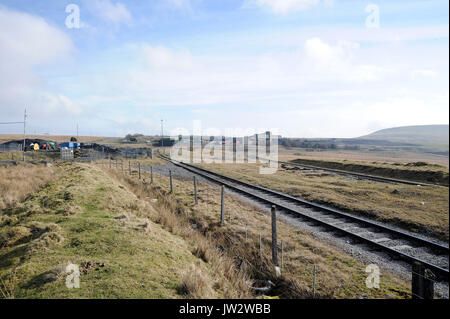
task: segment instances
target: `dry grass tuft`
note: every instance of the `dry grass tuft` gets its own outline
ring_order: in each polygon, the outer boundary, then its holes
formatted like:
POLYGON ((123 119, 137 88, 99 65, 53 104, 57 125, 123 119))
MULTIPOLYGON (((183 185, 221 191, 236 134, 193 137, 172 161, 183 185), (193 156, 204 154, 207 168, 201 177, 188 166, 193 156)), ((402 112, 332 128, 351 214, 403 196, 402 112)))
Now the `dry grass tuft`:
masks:
POLYGON ((20 202, 25 199, 27 195, 36 191, 40 188, 54 180, 58 177, 58 169, 54 167, 47 167, 44 165, 20 164, 17 166, 0 166, 0 211, 15 204, 15 203, 20 202))
POLYGON ((0 235, 0 248, 2 247, 6 247, 11 246, 20 242, 30 237, 32 234, 30 229, 26 227, 20 226, 16 226, 11 228, 5 233, 0 235))
POLYGON ((27 252, 31 254, 32 253, 34 253, 39 250, 49 249, 58 245, 64 241, 64 237, 60 234, 58 232, 52 231, 48 231, 30 243, 27 248, 27 252))
POLYGON ((184 295, 188 298, 197 299, 199 298, 204 299, 209 299, 216 298, 216 295, 212 287, 211 279, 197 267, 192 263, 182 274, 181 282, 179 288, 180 294, 184 295))
POLYGON ((16 280, 15 276, 11 276, 8 280, 4 280, 0 279, 0 299, 13 299, 15 298, 15 294, 16 280))

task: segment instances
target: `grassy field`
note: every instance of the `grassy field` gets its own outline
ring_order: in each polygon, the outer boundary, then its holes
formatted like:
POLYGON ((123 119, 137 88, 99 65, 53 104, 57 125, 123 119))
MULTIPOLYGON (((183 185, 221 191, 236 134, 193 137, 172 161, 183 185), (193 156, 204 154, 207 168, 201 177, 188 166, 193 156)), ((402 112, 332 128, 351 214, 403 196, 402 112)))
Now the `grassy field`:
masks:
POLYGON ((423 161, 431 164, 435 164, 446 167, 448 171, 449 163, 449 157, 447 156, 437 155, 424 153, 403 151, 387 151, 341 150, 306 151, 305 149, 295 148, 287 148, 279 146, 279 160, 284 161, 288 161, 296 159, 320 160, 329 161, 343 161, 345 160, 355 162, 376 162, 379 164, 388 163, 392 164, 397 163, 401 163, 405 164, 413 162, 419 162, 423 161))
POLYGON ((425 162, 395 163, 388 163, 353 161, 344 160, 340 161, 337 160, 331 161, 304 159, 295 159, 290 162, 318 167, 358 173, 397 179, 448 186, 449 184, 449 175, 448 168, 435 164, 430 164, 425 162))
POLYGON ((408 185, 392 184, 363 180, 358 180, 351 178, 321 171, 293 170, 279 169, 274 175, 260 175, 257 166, 253 164, 202 164, 202 167, 213 170, 225 175, 281 191, 297 197, 343 209, 357 215, 361 215, 385 222, 416 232, 427 234, 445 240, 449 239, 449 199, 449 189, 444 187, 421 187, 408 185))
POLYGON ((409 298, 408 283, 382 272, 380 289, 365 288, 365 266, 349 255, 339 251, 288 225, 279 222, 279 236, 285 243, 285 250, 283 275, 277 279, 270 258, 270 218, 263 212, 230 196, 226 196, 227 208, 233 219, 223 227, 217 222, 220 196, 218 189, 199 183, 199 205, 195 206, 192 199, 192 181, 174 180, 175 194, 168 194, 168 178, 155 175, 155 183, 151 186, 146 175, 139 182, 136 169, 131 177, 118 169, 103 168, 101 164, 66 163, 50 167, 26 164, 13 167, 15 178, 1 179, 0 186, 8 191, 0 193, 3 206, 0 215, 0 296, 8 298, 245 298, 253 296, 245 283, 250 278, 271 279, 276 285, 271 294, 284 298, 312 298, 312 264, 318 265, 316 298, 409 298), (65 267, 70 263, 80 265, 81 275, 80 289, 67 289, 65 285, 65 267), (17 196, 14 189, 24 188, 19 184, 12 187, 11 180, 25 180, 30 173, 37 179, 17 196), (259 232, 263 239, 263 257, 261 258, 257 245, 259 232), (248 238, 244 238, 244 220, 247 226, 248 238))

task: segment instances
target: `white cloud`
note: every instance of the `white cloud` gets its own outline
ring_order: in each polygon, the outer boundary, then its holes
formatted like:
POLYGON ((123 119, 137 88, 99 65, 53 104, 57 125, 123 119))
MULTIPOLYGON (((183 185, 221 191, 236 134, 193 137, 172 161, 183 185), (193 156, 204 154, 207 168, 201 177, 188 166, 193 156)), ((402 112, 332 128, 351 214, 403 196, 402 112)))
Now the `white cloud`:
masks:
POLYGON ((141 48, 145 64, 150 67, 160 69, 191 69, 194 65, 191 53, 189 51, 185 50, 177 52, 163 46, 154 47, 144 44, 141 48))
POLYGON ((430 70, 413 70, 411 73, 411 77, 413 80, 421 78, 434 78, 437 76, 437 72, 430 70))
POLYGON ((132 18, 132 15, 124 4, 119 2, 115 3, 109 0, 92 0, 88 2, 91 9, 92 13, 98 16, 105 21, 110 22, 117 25, 123 23, 127 24, 131 22, 132 18))
POLYGON ((44 115, 67 115, 76 116, 82 114, 82 109, 80 105, 73 101, 68 97, 64 95, 60 94, 56 94, 45 92, 39 92, 36 98, 36 105, 41 105, 40 112, 44 115))
POLYGON ((358 63, 354 61, 360 54, 359 45, 355 43, 341 42, 335 45, 328 44, 317 38, 305 41, 304 45, 292 51, 277 51, 247 56, 196 55, 184 48, 176 49, 163 46, 152 46, 146 43, 130 46, 137 61, 132 68, 116 70, 104 78, 89 81, 89 83, 101 83, 101 87, 96 87, 92 93, 113 91, 113 95, 102 98, 103 103, 129 99, 146 106, 176 105, 202 105, 232 103, 262 103, 267 105, 284 99, 291 105, 303 96, 313 94, 319 86, 326 90, 330 87, 365 83, 380 81, 388 72, 384 67, 375 65, 358 63), (120 79, 120 85, 115 84, 115 78, 120 79))
POLYGON ((69 52, 74 48, 69 37, 61 31, 51 26, 42 18, 35 16, 10 10, 0 7, 0 48, 0 63, 2 63, 2 68, 7 67, 14 68, 19 67, 26 68, 38 64, 47 63, 69 52))
MULTIPOLYGON (((245 6, 257 6, 271 11, 276 14, 285 14, 291 12, 299 11, 304 10, 319 3, 319 0, 247 0, 245 6)), ((330 5, 333 3, 328 0, 326 5, 330 5)))
MULTIPOLYGON (((344 46, 340 45, 336 46, 332 46, 325 43, 319 38, 316 37, 306 40, 305 45, 306 53, 311 57, 318 60, 320 63, 329 64, 335 63, 345 58, 345 50, 344 46)), ((351 49, 358 49, 360 45, 356 44, 350 45, 351 49)))
POLYGON ((375 65, 359 64, 353 61, 355 57, 359 54, 360 44, 353 42, 341 41, 334 45, 327 44, 319 38, 316 37, 306 40, 305 45, 305 49, 307 56, 313 61, 311 61, 316 73, 321 74, 326 78, 336 77, 336 80, 354 81, 359 82, 374 81, 382 78, 385 74, 389 73, 389 70, 375 65))
POLYGON ((356 101, 341 110, 334 119, 344 124, 346 123, 356 131, 367 133, 373 132, 373 125, 378 125, 377 129, 402 126, 413 125, 442 124, 449 116, 449 108, 448 110, 449 99, 448 90, 447 93, 418 95, 417 93, 405 90, 404 94, 399 94, 376 100, 356 101), (352 121, 357 118, 359 121, 352 121))
POLYGON ((170 6, 176 9, 191 11, 192 9, 191 1, 189 0, 165 0, 169 5, 170 6))
POLYGON ((58 114, 79 114, 82 110, 66 96, 53 93, 46 89, 45 82, 36 69, 66 62, 74 47, 69 37, 62 31, 50 25, 43 18, 11 10, 0 6, 0 112, 4 118, 18 118, 22 114, 25 107, 38 118, 39 114, 43 115, 58 114))

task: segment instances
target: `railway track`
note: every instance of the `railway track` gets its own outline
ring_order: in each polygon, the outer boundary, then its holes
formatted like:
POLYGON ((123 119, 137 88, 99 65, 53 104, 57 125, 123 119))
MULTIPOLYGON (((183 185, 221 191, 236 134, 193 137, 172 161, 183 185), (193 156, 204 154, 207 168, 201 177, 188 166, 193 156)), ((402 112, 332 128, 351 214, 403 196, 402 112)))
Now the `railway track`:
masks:
POLYGON ((336 209, 314 203, 273 190, 241 181, 192 165, 171 160, 166 157, 163 158, 175 165, 216 183, 223 185, 229 189, 268 205, 276 205, 279 210, 317 226, 324 227, 332 231, 351 238, 355 244, 366 244, 372 249, 379 250, 389 254, 392 258, 404 260, 409 263, 419 262, 434 273, 438 281, 448 281, 449 269, 449 247, 373 221, 358 217, 336 209))
MULTIPOLYGON (((371 180, 379 182, 389 183, 393 183, 409 185, 414 185, 438 187, 450 187, 447 185, 441 185, 437 184, 425 183, 415 181, 405 180, 396 179, 365 174, 340 170, 327 168, 322 168, 322 167, 303 164, 296 163, 292 162, 278 161, 274 161, 281 164, 294 166, 296 167, 300 167, 313 170, 319 170, 326 171, 341 175, 345 175, 354 176, 362 179, 371 180)), ((268 161, 266 158, 262 160, 268 161)))

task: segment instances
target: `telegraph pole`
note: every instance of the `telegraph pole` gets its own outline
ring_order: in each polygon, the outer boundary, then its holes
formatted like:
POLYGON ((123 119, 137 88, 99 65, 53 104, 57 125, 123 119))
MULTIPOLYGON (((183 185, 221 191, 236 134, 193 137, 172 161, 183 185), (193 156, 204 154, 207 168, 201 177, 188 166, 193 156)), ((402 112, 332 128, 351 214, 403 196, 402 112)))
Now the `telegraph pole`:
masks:
POLYGON ((163 148, 164 146, 164 137, 163 133, 164 135, 163 126, 163 119, 161 119, 161 144, 163 148))
POLYGON ((27 118, 26 109, 25 107, 24 116, 24 123, 23 121, 24 127, 24 132, 23 149, 23 161, 25 161, 25 154, 26 138, 26 120, 27 118))

